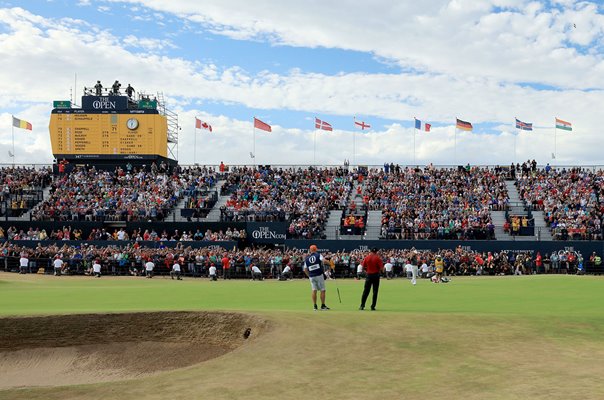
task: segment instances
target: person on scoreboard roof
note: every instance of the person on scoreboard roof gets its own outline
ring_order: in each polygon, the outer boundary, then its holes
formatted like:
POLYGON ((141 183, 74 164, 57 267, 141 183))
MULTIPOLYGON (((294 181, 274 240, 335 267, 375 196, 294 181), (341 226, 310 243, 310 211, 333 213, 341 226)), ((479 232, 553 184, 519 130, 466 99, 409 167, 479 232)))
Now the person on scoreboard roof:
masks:
POLYGON ((129 83, 126 89, 126 92, 129 98, 132 98, 133 94, 134 94, 135 90, 129 83))
POLYGON ((121 85, 117 79, 112 86, 112 92, 114 95, 118 95, 120 93, 120 89, 121 85))

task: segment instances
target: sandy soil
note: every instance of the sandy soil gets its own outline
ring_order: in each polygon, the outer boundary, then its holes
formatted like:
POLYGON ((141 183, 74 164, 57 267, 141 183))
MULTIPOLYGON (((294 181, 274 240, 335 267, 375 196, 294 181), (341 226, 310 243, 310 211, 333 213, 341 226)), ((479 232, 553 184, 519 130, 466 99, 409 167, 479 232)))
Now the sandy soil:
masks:
POLYGON ((30 386, 55 386, 130 379, 190 366, 223 355, 257 336, 268 327, 268 323, 254 316, 234 313, 160 312, 154 313, 112 314, 97 314, 10 318, 0 319, 0 389, 30 386), (246 339, 244 333, 249 328, 252 334, 246 339))

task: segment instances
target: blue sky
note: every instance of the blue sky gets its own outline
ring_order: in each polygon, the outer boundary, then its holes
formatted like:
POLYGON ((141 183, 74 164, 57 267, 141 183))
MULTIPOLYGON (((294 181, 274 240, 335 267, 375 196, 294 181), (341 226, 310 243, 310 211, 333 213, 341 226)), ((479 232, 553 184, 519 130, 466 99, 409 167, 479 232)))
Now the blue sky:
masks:
MULTIPOLYGON (((352 158, 359 162, 380 164, 386 161, 450 164, 464 163, 489 164, 536 158, 541 163, 552 161, 553 140, 548 129, 517 133, 513 128, 514 116, 546 128, 553 125, 554 116, 573 122, 573 134, 559 137, 556 162, 575 164, 604 164, 604 158, 594 150, 600 143, 597 105, 603 99, 604 59, 601 49, 604 37, 604 15, 600 2, 565 0, 538 2, 518 0, 431 0, 394 4, 381 0, 368 4, 339 0, 325 4, 315 0, 305 3, 237 0, 204 2, 144 0, 35 0, 29 1, 0 1, 0 54, 8 66, 0 75, 0 123, 9 121, 11 113, 33 122, 35 129, 27 139, 19 137, 17 154, 23 159, 50 160, 47 126, 51 100, 67 98, 78 74, 77 94, 100 78, 106 86, 115 79, 150 92, 165 92, 170 106, 179 113, 182 128, 178 159, 184 163, 248 162, 252 116, 256 116, 278 127, 270 138, 257 139, 258 157, 272 163, 303 163, 311 157, 326 165, 352 158), (321 156, 308 154, 308 141, 314 140, 313 117, 329 121, 335 129, 334 133, 317 135, 321 156), (354 132, 352 116, 371 123, 372 131, 361 136, 354 155, 348 145, 354 132), (415 158, 411 146, 414 116, 433 125, 433 133, 416 138, 415 158), (195 115, 214 125, 215 137, 207 137, 191 128, 195 115), (455 117, 474 123, 472 133, 455 132, 455 117), (193 160, 192 143, 199 143, 193 160), (520 150, 513 154, 513 142, 520 150)), ((0 162, 9 162, 2 147, 10 147, 10 136, 0 134, 0 162)))

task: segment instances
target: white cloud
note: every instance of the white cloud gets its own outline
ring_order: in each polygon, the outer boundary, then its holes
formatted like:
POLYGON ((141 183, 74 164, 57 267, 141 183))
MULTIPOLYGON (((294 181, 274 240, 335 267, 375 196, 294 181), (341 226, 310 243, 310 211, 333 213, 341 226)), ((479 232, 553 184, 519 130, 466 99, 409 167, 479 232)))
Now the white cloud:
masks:
POLYGON ((133 35, 127 35, 122 41, 124 45, 128 47, 139 48, 148 52, 156 52, 170 48, 177 48, 171 41, 164 39, 144 38, 140 38, 133 35))
POLYGON ((251 2, 240 0, 223 1, 215 0, 198 4, 185 0, 174 0, 168 3, 160 0, 127 0, 157 10, 176 14, 205 26, 212 31, 236 39, 256 39, 294 46, 350 49, 372 53, 377 56, 395 60, 402 66, 458 77, 469 76, 486 77, 509 82, 533 82, 572 88, 604 87, 604 61, 601 53, 593 54, 585 49, 578 50, 568 44, 585 46, 604 40, 603 21, 596 2, 567 3, 562 13, 557 8, 547 9, 540 2, 520 1, 428 0, 420 2, 401 2, 393 7, 393 2, 385 0, 362 3, 347 0, 327 2, 311 1, 293 3, 262 0, 251 2), (577 29, 570 30, 573 22, 580 22, 577 29), (501 7, 504 12, 494 13, 493 7, 501 7), (582 76, 581 80, 574 79, 576 75, 582 76))
MULTIPOLYGON (((0 9, 0 22, 8 26, 10 32, 0 35, 0 56, 4 62, 0 74, 0 109, 20 110, 18 116, 35 124, 33 135, 17 140, 16 162, 23 153, 30 160, 51 160, 47 127, 52 99, 68 99, 74 72, 78 73, 78 94, 82 85, 90 85, 100 78, 104 83, 125 78, 138 89, 150 91, 164 90, 171 104, 177 108, 183 128, 179 145, 181 162, 193 163, 194 141, 193 117, 198 114, 213 125, 215 134, 197 135, 197 161, 205 163, 227 162, 231 164, 248 162, 252 145, 251 122, 204 113, 197 104, 207 101, 239 104, 260 110, 270 118, 271 110, 287 110, 349 116, 359 114, 396 120, 408 120, 415 116, 435 123, 431 135, 416 135, 416 162, 506 164, 513 158, 514 136, 496 129, 489 133, 455 133, 452 124, 457 117, 477 123, 490 122, 511 124, 515 116, 541 126, 553 126, 554 116, 572 121, 575 129, 572 135, 558 134, 558 163, 602 163, 599 112, 604 96, 597 69, 587 67, 602 58, 599 53, 576 61, 577 75, 557 67, 576 50, 556 46, 568 39, 563 31, 552 37, 540 34, 540 28, 527 29, 528 21, 553 30, 549 15, 525 2, 501 1, 492 3, 502 7, 520 7, 534 19, 516 13, 485 16, 483 6, 460 1, 447 3, 446 9, 440 9, 433 0, 426 7, 463 26, 464 19, 473 15, 472 30, 483 32, 484 39, 472 44, 479 52, 491 38, 518 56, 504 63, 494 50, 475 60, 476 66, 468 73, 457 73, 457 52, 451 48, 452 58, 422 74, 407 73, 391 74, 345 73, 330 75, 293 70, 285 76, 266 71, 253 75, 236 66, 223 66, 128 50, 128 46, 158 49, 161 43, 132 35, 120 38, 92 25, 43 18, 22 9, 0 9), (504 79, 508 71, 530 71, 519 76, 540 75, 550 78, 525 81, 531 83, 548 81, 558 74, 563 85, 577 89, 538 90, 504 79), (557 49, 547 53, 551 69, 533 59, 522 59, 527 42, 538 52, 540 46, 557 49), (599 89, 586 91, 579 88, 590 85, 599 89)), ((317 163, 339 164, 345 159, 378 165, 386 161, 411 163, 413 159, 413 130, 394 125, 366 134, 356 134, 354 155, 352 130, 317 134, 317 163)), ((312 142, 314 131, 275 126, 274 134, 257 134, 256 149, 258 163, 307 164, 314 159, 312 142)), ((340 47, 358 37, 358 33, 338 32, 335 37, 315 23, 304 40, 297 34, 310 24, 306 15, 289 16, 293 9, 284 17, 300 22, 285 34, 265 20, 243 24, 246 29, 280 38, 284 42, 298 38, 313 46, 332 41, 340 47)), ((534 159, 546 163, 553 148, 553 129, 538 129, 533 134, 523 133, 516 140, 517 160, 534 159)), ((363 40, 375 55, 387 57, 402 53, 396 46, 363 40)), ((10 162, 5 151, 12 143, 5 130, 0 136, 0 161, 10 162)), ((230 26, 216 21, 223 9, 210 3, 207 9, 215 26, 230 26)), ((426 11, 421 18, 406 17, 437 30, 446 28, 426 22, 430 15, 426 11)), ((422 54, 412 52, 399 60, 410 65, 422 54)), ((10 112, 0 113, 0 124, 10 127, 10 112)), ((245 4, 237 2, 241 21, 250 11, 245 4)), ((368 27, 375 26, 377 17, 367 11, 368 27)), ((384 22, 384 30, 393 35, 399 32, 384 22)), ((393 14, 409 11, 410 5, 401 5, 393 14)), ((345 32, 350 22, 335 20, 345 32)), ((175 10, 182 12, 183 3, 175 0, 175 10)), ((414 33, 410 38, 429 43, 414 33)), ((437 32, 436 37, 444 37, 448 32, 437 32)), ((369 32, 374 40, 380 35, 369 32)))

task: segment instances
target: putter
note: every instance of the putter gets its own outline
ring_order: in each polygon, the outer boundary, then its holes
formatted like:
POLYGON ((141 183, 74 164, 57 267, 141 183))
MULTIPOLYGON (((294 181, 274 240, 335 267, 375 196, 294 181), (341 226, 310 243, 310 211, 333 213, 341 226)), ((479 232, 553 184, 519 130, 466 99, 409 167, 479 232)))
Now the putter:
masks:
POLYGON ((336 288, 339 300, 340 305, 342 302, 339 289, 337 286, 336 288))

